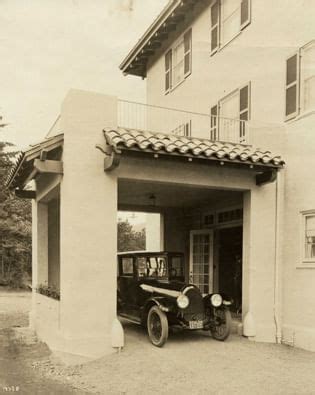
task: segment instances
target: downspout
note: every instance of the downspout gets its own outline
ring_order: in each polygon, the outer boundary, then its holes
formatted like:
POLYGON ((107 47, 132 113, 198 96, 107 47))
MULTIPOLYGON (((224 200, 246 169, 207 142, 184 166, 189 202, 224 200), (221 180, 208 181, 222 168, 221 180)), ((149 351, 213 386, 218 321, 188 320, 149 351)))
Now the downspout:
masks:
POLYGON ((282 339, 282 283, 281 279, 282 263, 281 240, 281 230, 282 208, 283 204, 282 195, 281 172, 280 169, 277 173, 276 184, 276 198, 275 221, 275 254, 274 277, 274 317, 276 328, 276 343, 281 343, 282 339))

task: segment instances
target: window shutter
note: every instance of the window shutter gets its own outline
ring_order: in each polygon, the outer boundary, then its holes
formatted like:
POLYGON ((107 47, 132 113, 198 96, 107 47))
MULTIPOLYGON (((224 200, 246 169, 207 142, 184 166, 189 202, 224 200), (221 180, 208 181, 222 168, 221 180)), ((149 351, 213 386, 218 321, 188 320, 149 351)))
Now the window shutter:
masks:
POLYGON ((217 0, 211 7, 211 55, 217 52, 217 51, 219 47, 219 29, 220 9, 220 0, 217 0))
POLYGON ((239 133, 240 143, 245 143, 247 138, 247 134, 248 125, 246 121, 248 121, 250 116, 250 84, 247 84, 247 85, 241 88, 240 91, 239 95, 240 101, 240 113, 239 117, 240 121, 239 133))
POLYGON ((294 117, 298 114, 299 110, 299 52, 290 57, 286 61, 286 95, 285 116, 286 120, 290 119, 294 117))
POLYGON ((241 3, 241 30, 247 26, 251 21, 251 0, 242 0, 241 3))
POLYGON ((172 87, 172 50, 169 50, 165 55, 165 91, 166 93, 169 92, 172 87))
POLYGON ((185 123, 185 125, 184 136, 188 137, 191 136, 191 125, 192 121, 190 119, 189 121, 185 123))
POLYGON ((210 114, 210 140, 216 141, 217 139, 218 141, 218 105, 214 105, 216 106, 211 107, 210 114))
POLYGON ((189 74, 191 73, 192 53, 191 52, 191 41, 192 33, 191 29, 185 33, 184 38, 184 75, 185 77, 189 74))

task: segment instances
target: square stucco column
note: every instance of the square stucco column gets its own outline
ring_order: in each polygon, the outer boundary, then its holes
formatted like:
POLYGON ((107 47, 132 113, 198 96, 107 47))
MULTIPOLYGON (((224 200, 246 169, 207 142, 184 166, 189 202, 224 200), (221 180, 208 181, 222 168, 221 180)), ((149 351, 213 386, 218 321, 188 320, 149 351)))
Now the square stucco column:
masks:
POLYGON ((48 275, 48 218, 47 205, 34 200, 32 202, 32 309, 30 315, 30 327, 35 330, 36 326, 36 288, 40 285, 47 285, 48 275))
POLYGON ((244 193, 244 212, 243 235, 243 314, 244 334, 257 341, 275 342, 276 338, 275 315, 275 269, 276 253, 275 249, 276 229, 276 188, 275 183, 263 186, 254 188, 250 191, 244 193))
POLYGON ((117 233, 117 180, 115 176, 104 172, 104 154, 96 148, 96 144, 105 145, 103 127, 117 127, 117 98, 94 93, 71 90, 62 105, 61 123, 64 134, 64 147, 63 156, 64 174, 60 190, 60 294, 60 329, 63 340, 62 351, 89 357, 98 357, 112 351, 110 344, 110 333, 113 320, 116 315, 116 273, 117 233))

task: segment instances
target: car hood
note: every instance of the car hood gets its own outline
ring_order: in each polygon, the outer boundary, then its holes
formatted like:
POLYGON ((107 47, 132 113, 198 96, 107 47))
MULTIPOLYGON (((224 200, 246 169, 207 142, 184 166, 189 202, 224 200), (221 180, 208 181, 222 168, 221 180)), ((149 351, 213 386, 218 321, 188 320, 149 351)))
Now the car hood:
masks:
POLYGON ((165 280, 164 281, 158 280, 143 280, 145 281, 141 281, 140 286, 144 291, 167 296, 178 297, 183 290, 189 286, 191 286, 192 285, 188 284, 182 282, 165 280))

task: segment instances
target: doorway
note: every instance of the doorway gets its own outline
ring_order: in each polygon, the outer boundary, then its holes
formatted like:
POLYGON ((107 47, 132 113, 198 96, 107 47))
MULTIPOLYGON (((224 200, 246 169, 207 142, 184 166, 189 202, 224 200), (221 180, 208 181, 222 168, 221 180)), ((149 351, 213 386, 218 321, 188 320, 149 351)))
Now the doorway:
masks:
POLYGON ((231 309, 234 313, 241 314, 242 306, 242 246, 243 226, 234 226, 236 227, 223 228, 218 230, 219 242, 219 292, 224 293, 233 298, 234 303, 232 304, 231 309))
POLYGON ((213 230, 195 230, 190 232, 190 263, 189 272, 190 282, 197 286, 200 290, 202 294, 207 294, 213 292, 213 230))

